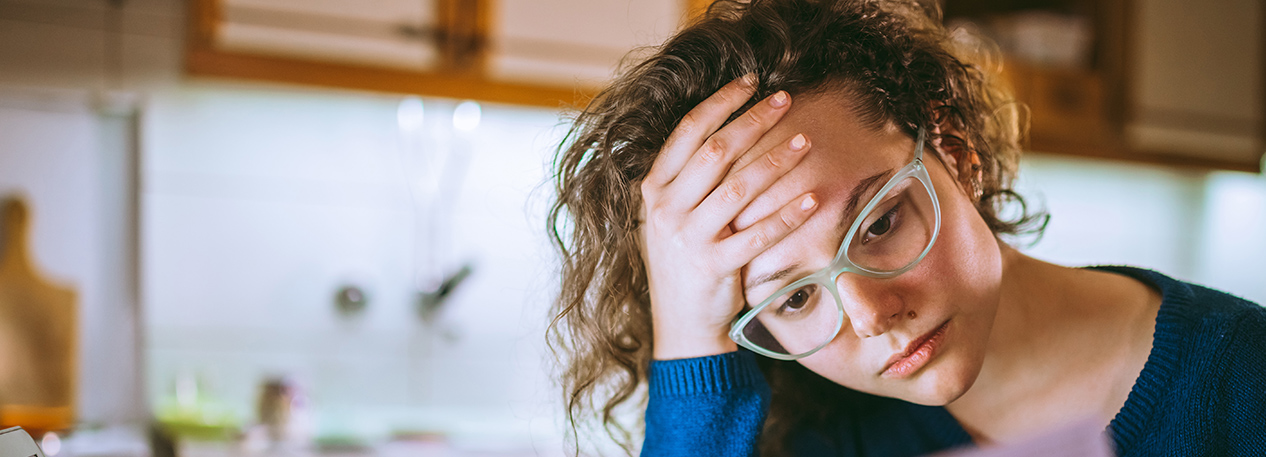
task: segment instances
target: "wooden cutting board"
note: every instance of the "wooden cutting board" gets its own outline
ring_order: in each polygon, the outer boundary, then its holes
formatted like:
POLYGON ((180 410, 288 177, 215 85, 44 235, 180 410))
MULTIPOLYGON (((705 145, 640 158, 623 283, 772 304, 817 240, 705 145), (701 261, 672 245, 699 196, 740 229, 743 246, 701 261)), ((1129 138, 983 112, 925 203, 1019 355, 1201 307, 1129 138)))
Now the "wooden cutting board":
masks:
POLYGON ((43 278, 34 266, 29 251, 29 212, 25 203, 19 198, 2 198, 0 202, 0 426, 21 426, 32 432, 67 429, 73 424, 76 394, 77 322, 76 293, 71 289, 43 278))

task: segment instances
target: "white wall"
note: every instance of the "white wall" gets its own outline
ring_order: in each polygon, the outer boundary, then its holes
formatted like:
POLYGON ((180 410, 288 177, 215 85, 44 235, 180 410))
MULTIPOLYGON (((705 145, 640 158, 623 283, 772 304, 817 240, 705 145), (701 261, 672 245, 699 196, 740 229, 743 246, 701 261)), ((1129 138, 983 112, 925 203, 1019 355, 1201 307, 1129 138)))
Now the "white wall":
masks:
POLYGON ((1046 205, 1052 217, 1045 235, 1036 245, 1022 249, 1031 255, 1065 265, 1103 265, 1124 264, 1150 268, 1175 277, 1215 287, 1266 304, 1266 177, 1240 172, 1208 171, 1030 153, 1023 160, 1018 188, 1034 206, 1046 205))
MULTIPOLYGON (((555 434, 554 393, 543 357, 543 342, 553 263, 543 232, 544 206, 532 194, 545 180, 545 163, 559 134, 555 112, 488 106, 473 140, 472 160, 452 218, 452 251, 475 264, 475 271, 434 323, 423 322, 415 307, 413 208, 402 167, 406 147, 397 128, 398 97, 348 93, 197 84, 155 94, 147 110, 143 175, 144 290, 150 346, 149 397, 160 402, 172 396, 177 378, 189 375, 203 380, 204 392, 223 400, 243 419, 254 418, 253 403, 261 382, 268 376, 290 375, 306 386, 321 412, 317 425, 325 433, 358 433, 376 437, 409 426, 461 433, 479 430, 498 439, 528 436, 534 426, 547 436, 555 434), (342 284, 360 285, 371 299, 363 315, 345 317, 336 311, 333 294, 342 284)), ((447 133, 452 101, 426 100, 426 117, 431 135, 447 133)), ((446 143, 428 140, 423 147, 442 148, 446 143)))

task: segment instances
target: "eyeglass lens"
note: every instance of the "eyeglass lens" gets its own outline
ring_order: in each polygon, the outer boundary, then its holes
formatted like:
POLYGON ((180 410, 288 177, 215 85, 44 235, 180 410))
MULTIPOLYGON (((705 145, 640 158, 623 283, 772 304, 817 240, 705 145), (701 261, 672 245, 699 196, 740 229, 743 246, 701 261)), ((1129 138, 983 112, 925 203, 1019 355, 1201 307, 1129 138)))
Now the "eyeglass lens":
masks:
MULTIPOLYGON (((875 272, 889 272, 903 269, 917 261, 933 240, 936 227, 936 210, 929 191, 917 177, 907 177, 894 185, 864 217, 853 234, 845 253, 846 258, 856 266, 875 272)), ((774 353, 785 355, 799 355, 816 349, 833 339, 840 324, 839 305, 834 291, 826 289, 837 285, 812 282, 783 290, 743 328, 743 333, 751 343, 774 353)))

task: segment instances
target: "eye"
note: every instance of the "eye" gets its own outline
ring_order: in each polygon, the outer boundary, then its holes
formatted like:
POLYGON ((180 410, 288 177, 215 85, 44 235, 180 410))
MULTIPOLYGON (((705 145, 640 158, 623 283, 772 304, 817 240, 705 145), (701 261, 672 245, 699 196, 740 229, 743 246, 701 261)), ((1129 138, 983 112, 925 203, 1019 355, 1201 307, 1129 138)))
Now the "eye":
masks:
POLYGON ((817 287, 814 285, 808 285, 792 292, 786 295, 784 300, 778 305, 777 312, 779 315, 798 312, 804 308, 814 297, 817 287))
POLYGON ((875 238, 882 236, 890 232, 893 226, 903 204, 898 203, 877 220, 867 227, 862 243, 870 242, 875 238))

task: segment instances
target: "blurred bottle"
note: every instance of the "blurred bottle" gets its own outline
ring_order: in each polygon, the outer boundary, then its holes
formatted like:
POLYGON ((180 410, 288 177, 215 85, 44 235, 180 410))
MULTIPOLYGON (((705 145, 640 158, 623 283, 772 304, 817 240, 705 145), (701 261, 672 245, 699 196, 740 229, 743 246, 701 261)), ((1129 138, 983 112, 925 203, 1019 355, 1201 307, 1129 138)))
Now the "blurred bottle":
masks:
POLYGON ((307 397, 299 383, 291 377, 269 378, 262 384, 257 406, 259 423, 263 428, 270 446, 274 448, 301 449, 310 446, 312 438, 312 419, 307 397))

